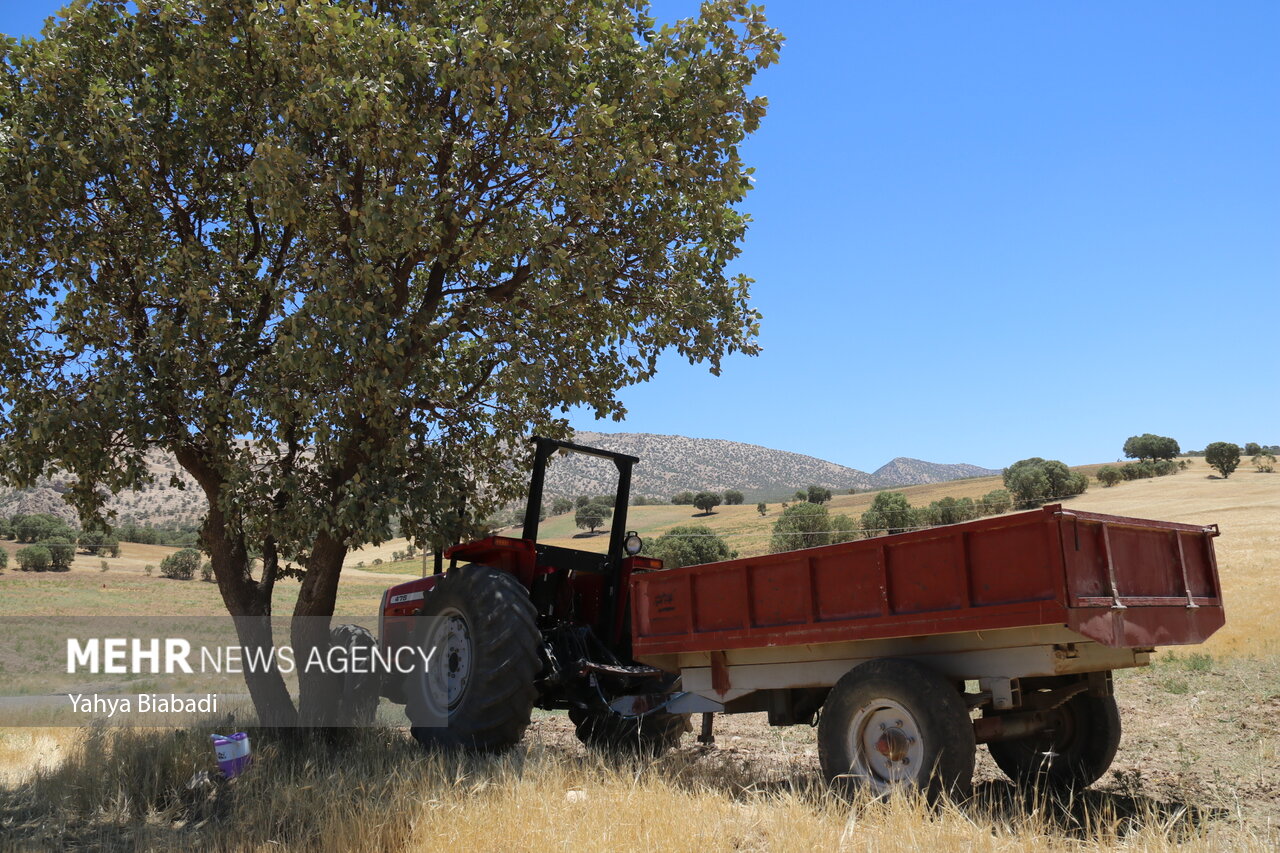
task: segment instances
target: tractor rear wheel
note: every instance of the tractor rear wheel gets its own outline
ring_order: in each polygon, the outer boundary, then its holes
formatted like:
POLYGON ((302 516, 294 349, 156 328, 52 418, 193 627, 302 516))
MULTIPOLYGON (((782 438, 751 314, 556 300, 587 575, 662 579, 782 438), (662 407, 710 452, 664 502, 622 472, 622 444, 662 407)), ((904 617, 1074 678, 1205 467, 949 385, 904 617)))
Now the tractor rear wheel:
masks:
POLYGON ((825 778, 835 787, 848 793, 864 788, 880 795, 898 789, 920 789, 932 800, 942 794, 961 799, 971 790, 976 748, 975 737, 966 706, 954 686, 935 671, 911 661, 886 659, 867 662, 853 668, 836 683, 822 708, 818 729, 819 759, 825 778))
POLYGON ((579 740, 589 747, 606 753, 655 757, 677 746, 684 733, 691 730, 690 714, 675 714, 658 711, 639 717, 625 717, 606 709, 571 708, 569 714, 579 740))
POLYGON ((534 682, 540 667, 538 653, 540 634, 536 624, 536 613, 525 589, 511 574, 486 566, 468 566, 448 571, 426 596, 414 630, 414 644, 420 652, 415 670, 405 677, 404 692, 412 734, 423 746, 447 749, 458 748, 489 752, 504 750, 518 743, 526 730, 537 694, 534 682))
POLYGON ((988 749, 995 762, 1010 779, 1024 787, 1060 792, 1087 787, 1103 775, 1113 762, 1121 736, 1121 720, 1114 696, 1096 697, 1084 693, 1074 696, 1054 711, 1055 723, 1052 728, 1031 737, 988 743, 988 749))

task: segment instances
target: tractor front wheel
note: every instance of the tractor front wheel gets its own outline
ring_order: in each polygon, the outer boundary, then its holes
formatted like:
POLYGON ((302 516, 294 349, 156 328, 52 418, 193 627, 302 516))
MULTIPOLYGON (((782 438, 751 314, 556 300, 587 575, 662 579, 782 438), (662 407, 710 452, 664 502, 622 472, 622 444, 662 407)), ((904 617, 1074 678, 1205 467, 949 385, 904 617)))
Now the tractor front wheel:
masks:
POLYGON ((447 572, 426 596, 415 627, 414 644, 420 653, 414 670, 406 676, 404 691, 412 735, 425 746, 446 749, 458 748, 492 752, 506 749, 518 743, 529 723, 537 693, 534 684, 540 665, 537 651, 540 641, 535 610, 524 587, 510 574, 487 566, 467 566, 447 572))

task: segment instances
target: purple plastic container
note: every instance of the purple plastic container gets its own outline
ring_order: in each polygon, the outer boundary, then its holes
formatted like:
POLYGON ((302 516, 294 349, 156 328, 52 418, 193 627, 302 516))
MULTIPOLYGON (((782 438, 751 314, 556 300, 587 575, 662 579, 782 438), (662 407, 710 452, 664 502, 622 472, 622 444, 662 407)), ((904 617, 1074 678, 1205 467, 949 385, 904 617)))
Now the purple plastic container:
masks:
POLYGON ((250 742, 247 734, 243 732, 238 732, 229 736, 215 734, 211 736, 219 769, 225 777, 229 779, 234 778, 244 771, 251 762, 250 742))

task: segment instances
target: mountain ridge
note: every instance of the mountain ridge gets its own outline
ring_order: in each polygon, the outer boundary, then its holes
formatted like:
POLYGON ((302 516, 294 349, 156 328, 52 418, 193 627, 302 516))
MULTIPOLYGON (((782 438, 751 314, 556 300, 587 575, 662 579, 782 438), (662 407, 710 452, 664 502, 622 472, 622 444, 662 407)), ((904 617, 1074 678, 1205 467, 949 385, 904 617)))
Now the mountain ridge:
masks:
MULTIPOLYGON (((796 490, 817 484, 836 492, 873 490, 991 475, 1001 472, 967 464, 941 464, 900 456, 871 473, 812 456, 723 439, 640 433, 608 433, 581 431, 575 434, 575 442, 641 458, 633 473, 632 494, 665 500, 680 492, 739 490, 748 501, 789 499, 796 490)), ((118 513, 117 522, 164 526, 194 524, 204 513, 205 501, 192 479, 167 455, 153 450, 146 461, 157 481, 139 492, 128 492, 111 498, 107 505, 118 513)), ((616 487, 616 468, 606 460, 574 453, 556 457, 547 470, 546 497, 612 494, 616 487)), ((48 512, 74 522, 75 512, 61 497, 69 487, 66 477, 52 476, 32 489, 18 490, 0 487, 0 514, 48 512)))

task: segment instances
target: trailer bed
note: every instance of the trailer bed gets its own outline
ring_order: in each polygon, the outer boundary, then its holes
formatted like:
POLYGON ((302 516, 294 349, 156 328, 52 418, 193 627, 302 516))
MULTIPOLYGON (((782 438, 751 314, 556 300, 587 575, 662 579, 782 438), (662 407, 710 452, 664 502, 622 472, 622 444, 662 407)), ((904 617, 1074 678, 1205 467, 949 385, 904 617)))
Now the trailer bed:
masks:
POLYGON ((815 658, 815 646, 908 637, 1003 634, 1014 628, 1042 627, 1118 650, 1200 643, 1225 623, 1212 540, 1218 528, 1081 512, 1053 504, 1036 510, 936 528, 795 551, 675 569, 638 572, 630 577, 634 658, 672 671, 708 653, 805 646, 804 658, 815 658))

